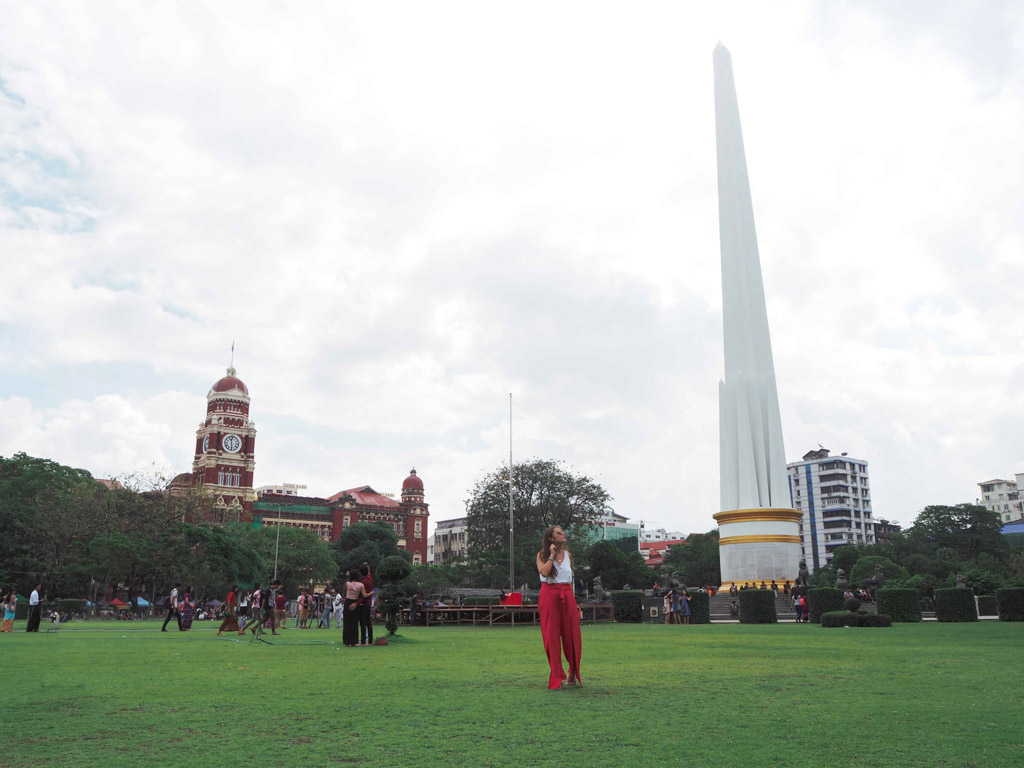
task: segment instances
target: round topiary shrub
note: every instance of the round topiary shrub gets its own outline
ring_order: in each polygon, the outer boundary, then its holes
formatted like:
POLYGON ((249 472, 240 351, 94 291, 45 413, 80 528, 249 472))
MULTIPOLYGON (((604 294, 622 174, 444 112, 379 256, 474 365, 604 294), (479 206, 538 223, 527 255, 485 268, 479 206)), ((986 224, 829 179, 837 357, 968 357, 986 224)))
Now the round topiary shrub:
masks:
POLYGON ((843 603, 844 610, 855 613, 858 612, 861 606, 861 602, 858 598, 852 597, 846 599, 843 603))
POLYGON ((936 617, 938 621, 947 622, 958 622, 977 621, 978 618, 973 591, 969 588, 947 588, 936 590, 936 617))
POLYGON ((403 557, 395 555, 386 557, 379 562, 377 566, 375 575, 378 580, 384 582, 399 582, 407 578, 411 572, 411 564, 403 557))
POLYGON ((1024 588, 1016 587, 1004 588, 996 590, 996 596, 998 604, 998 613, 1000 621, 1024 621, 1024 588))
POLYGON ((883 614, 866 614, 860 614, 860 627, 891 627, 893 622, 893 617, 883 614))
POLYGON ((835 628, 848 626, 853 627, 861 626, 862 614, 846 611, 832 611, 822 614, 820 621, 821 626, 825 628, 835 628))
POLYGON ((840 611, 843 607, 843 590, 830 587, 810 588, 807 593, 808 603, 809 621, 818 623, 825 612, 840 611))
POLYGON ((751 589, 739 591, 739 623, 759 624, 770 623, 777 623, 777 617, 774 593, 770 590, 755 590, 751 589))
POLYGON ((898 588, 884 588, 875 593, 878 613, 888 615, 896 622, 922 622, 922 614, 918 592, 914 589, 898 588))
POLYGON ((642 591, 636 590, 617 590, 610 593, 613 611, 613 618, 615 622, 628 623, 642 623, 642 591))
POLYGON ((710 617, 709 596, 707 592, 699 591, 689 593, 691 599, 689 604, 691 615, 690 624, 710 624, 710 617))
POLYGON ((998 614, 998 603, 995 595, 983 595, 977 597, 977 607, 979 616, 994 616, 998 614))

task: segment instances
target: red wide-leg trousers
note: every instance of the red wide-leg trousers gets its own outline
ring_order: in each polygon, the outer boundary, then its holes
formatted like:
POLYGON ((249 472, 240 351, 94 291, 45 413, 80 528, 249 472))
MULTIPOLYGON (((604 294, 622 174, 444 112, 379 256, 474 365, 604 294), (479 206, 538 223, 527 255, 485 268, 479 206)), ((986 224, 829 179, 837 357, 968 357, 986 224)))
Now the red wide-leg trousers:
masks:
POLYGON ((562 663, 563 652, 569 665, 570 677, 580 681, 581 637, 579 612, 571 585, 542 583, 538 600, 538 610, 544 647, 550 665, 549 689, 557 689, 566 678, 562 663))

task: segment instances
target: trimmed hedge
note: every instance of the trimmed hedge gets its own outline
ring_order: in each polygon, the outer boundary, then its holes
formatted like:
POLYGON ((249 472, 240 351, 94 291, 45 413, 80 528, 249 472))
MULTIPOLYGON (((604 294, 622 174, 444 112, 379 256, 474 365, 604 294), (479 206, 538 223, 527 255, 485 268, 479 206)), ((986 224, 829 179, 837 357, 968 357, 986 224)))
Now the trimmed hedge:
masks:
POLYGON ((996 590, 996 596, 998 604, 998 613, 1000 621, 1024 621, 1024 588, 1016 587, 1011 588, 1004 588, 996 590))
POLYGON ((848 626, 853 627, 892 627, 892 617, 882 614, 872 614, 844 611, 825 612, 820 619, 821 626, 827 628, 835 628, 848 626))
POLYGON ((847 626, 856 627, 861 626, 862 614, 841 610, 839 611, 832 611, 822 614, 820 621, 821 626, 825 628, 835 628, 847 626))
POLYGON ((740 623, 758 624, 777 623, 777 617, 774 593, 770 590, 752 590, 740 590, 739 595, 739 619, 740 623))
POLYGON ((994 616, 998 614, 998 605, 996 595, 983 595, 977 597, 977 607, 979 616, 994 616))
POLYGON ((691 599, 689 605, 691 613, 690 624, 710 624, 710 601, 708 592, 696 591, 689 593, 691 599))
POLYGON ((969 588, 947 588, 936 590, 936 619, 941 622, 964 622, 977 621, 978 617, 973 590, 969 588))
POLYGON ((610 592, 614 622, 631 623, 642 623, 642 591, 636 590, 618 590, 610 592))
POLYGON ((891 588, 882 588, 875 593, 878 613, 891 616, 893 622, 922 622, 922 613, 917 589, 891 588))
POLYGON ((843 607, 843 590, 830 587, 821 587, 808 589, 808 603, 809 621, 817 623, 821 620, 822 615, 828 612, 841 611, 843 607))
POLYGON ((843 609, 847 611, 857 613, 860 609, 862 604, 859 598, 851 597, 843 600, 843 609))

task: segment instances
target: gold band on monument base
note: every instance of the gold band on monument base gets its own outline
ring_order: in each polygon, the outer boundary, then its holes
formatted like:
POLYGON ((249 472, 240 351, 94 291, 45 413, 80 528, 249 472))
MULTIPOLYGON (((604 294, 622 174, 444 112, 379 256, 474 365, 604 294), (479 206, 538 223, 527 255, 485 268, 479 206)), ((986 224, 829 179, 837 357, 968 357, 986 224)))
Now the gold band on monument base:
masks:
POLYGON ((721 525, 730 523, 772 521, 799 522, 803 515, 802 511, 789 508, 764 508, 760 509, 749 509, 725 511, 714 514, 713 518, 721 525))
POLYGON ((735 544, 756 543, 776 542, 802 544, 802 540, 800 536, 796 535, 747 535, 743 536, 732 536, 720 538, 719 543, 720 546, 735 544))

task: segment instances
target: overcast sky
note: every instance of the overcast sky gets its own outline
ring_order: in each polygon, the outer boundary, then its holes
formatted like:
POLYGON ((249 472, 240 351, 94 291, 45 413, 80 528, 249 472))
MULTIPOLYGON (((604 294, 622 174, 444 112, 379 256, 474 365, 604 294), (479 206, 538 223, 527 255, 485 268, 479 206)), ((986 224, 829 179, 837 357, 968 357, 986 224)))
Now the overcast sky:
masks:
POLYGON ((788 459, 821 445, 869 461, 875 515, 909 524, 924 505, 975 500, 979 481, 1024 471, 1024 191, 1024 5, 1017 3, 735 3, 703 13, 689 3, 93 3, 4 3, 0 11, 0 456, 22 451, 110 476, 141 470, 188 471, 207 392, 227 367, 233 340, 238 374, 249 386, 257 429, 256 484, 303 482, 312 496, 364 484, 393 493, 414 465, 425 483, 432 521, 460 516, 471 485, 508 458, 509 392, 514 393, 515 456, 561 459, 604 484, 620 514, 671 530, 707 532, 718 509, 718 384, 723 368, 711 50, 720 39, 732 53, 756 217, 788 459))

